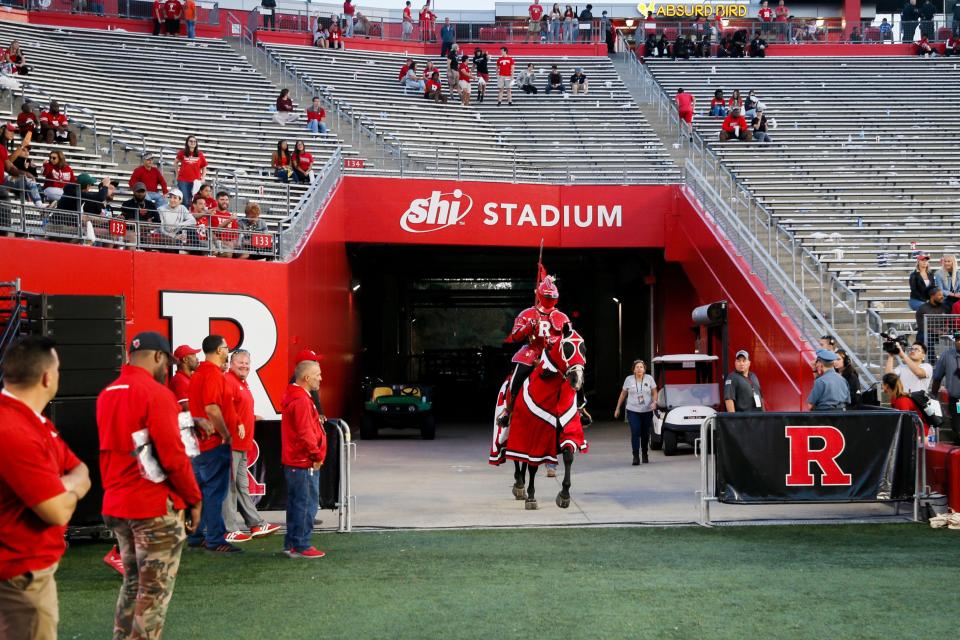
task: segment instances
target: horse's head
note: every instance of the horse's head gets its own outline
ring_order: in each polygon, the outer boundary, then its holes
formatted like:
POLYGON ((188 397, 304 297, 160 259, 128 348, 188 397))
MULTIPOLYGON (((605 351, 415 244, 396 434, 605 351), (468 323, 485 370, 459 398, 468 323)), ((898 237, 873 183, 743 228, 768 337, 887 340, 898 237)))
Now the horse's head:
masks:
POLYGON ((565 378, 573 389, 579 391, 583 384, 584 378, 584 367, 586 362, 584 340, 569 323, 564 325, 562 335, 549 342, 547 355, 550 361, 561 375, 565 378))

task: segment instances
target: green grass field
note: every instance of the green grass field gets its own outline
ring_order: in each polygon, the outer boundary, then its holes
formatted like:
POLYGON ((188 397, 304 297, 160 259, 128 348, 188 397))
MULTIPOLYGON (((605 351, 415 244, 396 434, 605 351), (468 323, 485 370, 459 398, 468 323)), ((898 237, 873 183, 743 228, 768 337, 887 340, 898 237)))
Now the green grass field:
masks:
MULTIPOLYGON (((314 536, 328 557, 313 561, 293 561, 280 554, 280 536, 247 544, 245 555, 214 558, 202 551, 185 551, 164 638, 210 640, 340 638, 737 638, 882 639, 956 637, 955 603, 960 583, 960 532, 930 529, 917 525, 783 527, 579 529, 367 533, 314 536)), ((58 572, 61 606, 61 638, 108 639, 120 577, 100 563, 105 544, 73 545, 58 572)))

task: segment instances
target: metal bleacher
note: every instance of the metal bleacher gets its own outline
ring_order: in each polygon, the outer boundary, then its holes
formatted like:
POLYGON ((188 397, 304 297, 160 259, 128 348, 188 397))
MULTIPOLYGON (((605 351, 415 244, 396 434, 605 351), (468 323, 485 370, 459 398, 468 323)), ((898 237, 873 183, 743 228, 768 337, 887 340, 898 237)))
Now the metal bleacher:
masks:
POLYGON ((776 57, 763 59, 650 60, 646 63, 657 83, 671 97, 679 86, 696 95, 697 111, 693 126, 710 142, 710 148, 768 212, 835 275, 888 324, 911 331, 914 314, 908 307, 908 277, 915 264, 915 250, 931 254, 931 268, 943 254, 956 253, 960 243, 960 216, 956 215, 960 198, 960 124, 955 117, 960 98, 960 71, 952 60, 899 57, 776 57), (706 116, 715 89, 722 89, 727 100, 735 88, 745 97, 752 88, 778 126, 769 130, 773 143, 719 142, 717 136, 722 119, 706 116))
POLYGON ((406 94, 398 81, 398 73, 407 58, 412 56, 421 71, 429 59, 439 68, 445 92, 447 64, 444 58, 371 51, 327 50, 301 46, 267 45, 268 51, 282 61, 319 94, 353 116, 385 142, 396 146, 405 163, 404 176, 451 177, 539 182, 678 183, 681 175, 607 57, 516 57, 516 74, 533 62, 537 73, 539 94, 527 95, 514 85, 512 106, 496 104, 495 47, 489 47, 491 79, 485 101, 463 106, 456 97, 444 105, 425 100, 415 89, 406 94), (545 95, 544 88, 551 64, 557 64, 566 84, 575 67, 582 67, 589 80, 589 95, 545 95))

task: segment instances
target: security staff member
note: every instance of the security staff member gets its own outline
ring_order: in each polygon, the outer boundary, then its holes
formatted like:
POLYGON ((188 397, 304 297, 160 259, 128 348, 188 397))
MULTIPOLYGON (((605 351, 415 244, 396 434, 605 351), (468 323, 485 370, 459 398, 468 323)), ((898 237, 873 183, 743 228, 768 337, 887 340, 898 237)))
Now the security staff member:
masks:
POLYGON ((739 350, 735 357, 735 370, 727 375, 724 386, 724 399, 726 411, 731 412, 763 412, 762 394, 757 376, 749 370, 751 364, 747 350, 739 350))
POLYGON ((818 377, 814 383, 813 389, 808 399, 808 410, 813 411, 828 411, 845 410, 850 403, 849 385, 835 370, 833 364, 839 357, 835 352, 824 349, 817 349, 816 354, 817 359, 813 367, 818 377))
POLYGON ((201 494, 182 440, 177 416, 179 409, 174 393, 165 386, 172 348, 166 338, 154 332, 143 332, 135 336, 129 346, 129 364, 123 366, 119 377, 100 393, 97 403, 97 417, 101 474, 104 488, 102 512, 106 523, 116 537, 124 571, 124 578, 116 608, 114 630, 116 637, 160 637, 178 570, 187 532, 193 532, 199 523, 201 512, 201 494), (189 510, 189 520, 185 523, 184 510, 189 510))
POLYGON ((934 369, 931 382, 930 395, 936 399, 942 382, 944 382, 949 396, 948 412, 951 419, 951 426, 955 435, 960 434, 960 332, 954 332, 953 337, 955 342, 953 348, 945 349, 938 358, 934 369))

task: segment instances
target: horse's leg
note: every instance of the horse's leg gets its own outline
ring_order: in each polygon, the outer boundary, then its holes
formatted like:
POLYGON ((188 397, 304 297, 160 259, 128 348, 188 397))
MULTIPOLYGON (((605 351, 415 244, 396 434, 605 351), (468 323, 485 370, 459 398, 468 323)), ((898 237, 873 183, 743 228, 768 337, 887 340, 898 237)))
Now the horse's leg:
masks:
POLYGON ((529 475, 529 483, 526 496, 525 509, 532 510, 538 509, 538 505, 535 496, 535 478, 538 467, 533 465, 528 465, 527 467, 529 475))
POLYGON ((514 459, 515 471, 514 475, 515 481, 512 489, 514 497, 518 500, 522 500, 525 499, 526 495, 524 484, 524 479, 526 468, 526 463, 522 463, 514 459))
POLYGON ((557 494, 556 503, 558 507, 563 508, 569 507, 570 501, 570 494, 569 490, 571 485, 570 477, 570 473, 574 457, 573 450, 568 447, 563 449, 562 454, 565 468, 564 477, 561 491, 557 494))

